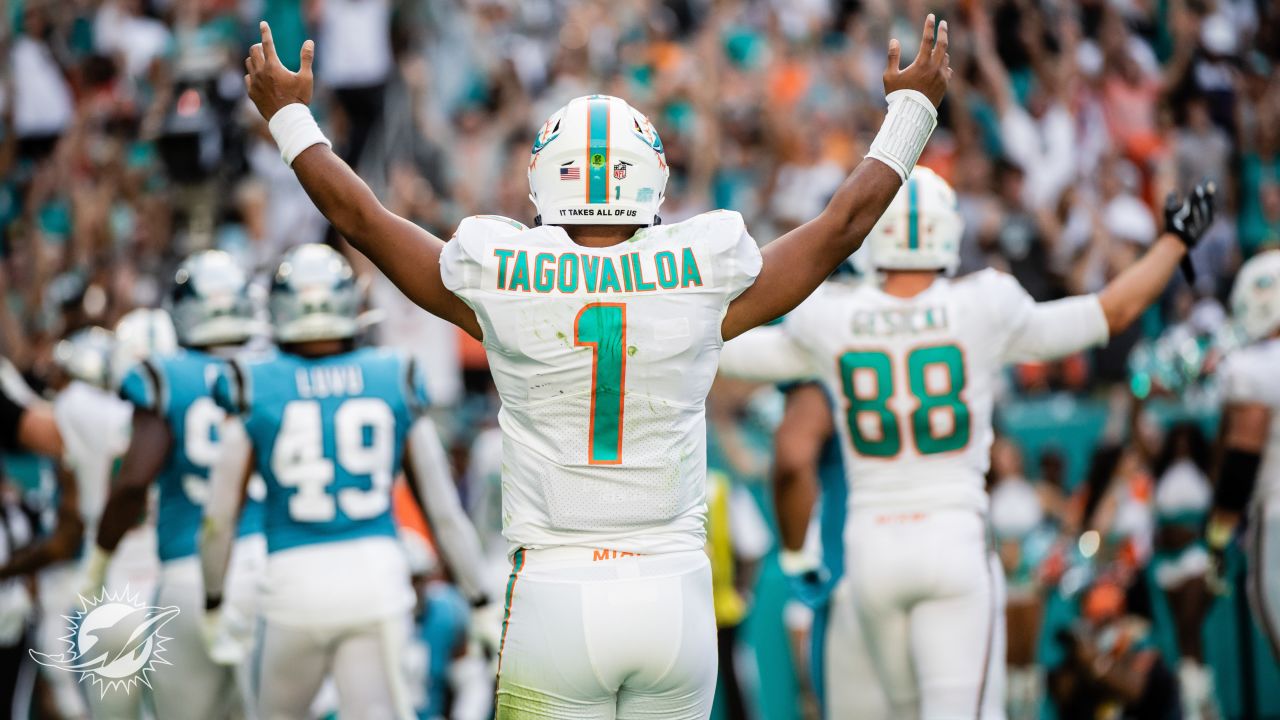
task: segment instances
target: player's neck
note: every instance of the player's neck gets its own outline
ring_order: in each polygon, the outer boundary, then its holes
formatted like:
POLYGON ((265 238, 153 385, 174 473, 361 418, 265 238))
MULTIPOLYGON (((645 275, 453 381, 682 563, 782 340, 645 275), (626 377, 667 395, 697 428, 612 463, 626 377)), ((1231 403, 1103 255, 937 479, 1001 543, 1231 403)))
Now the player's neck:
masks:
POLYGON ((290 354, 298 355, 303 357, 312 358, 341 354, 349 351, 352 347, 352 343, 345 339, 335 339, 285 344, 281 344, 281 349, 290 354))
POLYGON ((219 345, 187 346, 186 349, 207 354, 220 358, 232 358, 242 349, 243 345, 239 344, 220 344, 219 345))
POLYGON ((908 298, 913 297, 928 289, 938 277, 938 273, 932 270, 920 271, 901 271, 895 270, 886 272, 881 288, 883 292, 889 295, 902 298, 908 298))
POLYGON ((639 225, 567 225, 562 227, 574 243, 585 247, 596 248, 610 247, 626 241, 643 227, 639 225))

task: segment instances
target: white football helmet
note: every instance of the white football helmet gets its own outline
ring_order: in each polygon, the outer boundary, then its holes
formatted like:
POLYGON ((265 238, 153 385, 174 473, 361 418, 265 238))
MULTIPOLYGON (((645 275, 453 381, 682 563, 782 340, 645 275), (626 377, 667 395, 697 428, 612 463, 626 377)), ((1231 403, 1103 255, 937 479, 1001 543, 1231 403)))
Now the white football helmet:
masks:
POLYGON ((78 330, 56 344, 53 355, 56 364, 72 377, 103 389, 108 389, 111 381, 111 364, 116 340, 110 330, 94 326, 78 330))
POLYGON ((869 246, 869 261, 876 270, 941 270, 951 274, 959 264, 959 246, 964 224, 957 210, 955 193, 949 184, 933 171, 925 167, 917 166, 900 189, 889 206, 868 235, 866 242, 869 246))
POLYGON ((295 343, 323 340, 345 339, 355 337, 361 329, 360 320, 362 295, 357 286, 355 274, 346 259, 331 247, 321 244, 302 244, 285 253, 275 273, 269 293, 269 305, 275 340, 279 343, 295 343))
POLYGON ((127 313, 118 320, 115 329, 115 342, 111 365, 113 386, 118 387, 128 370, 134 365, 150 357, 172 353, 178 348, 177 334, 171 317, 164 309, 138 308, 127 313))
POLYGON ((1255 255, 1242 266, 1235 281, 1231 296, 1231 312, 1244 331, 1251 342, 1271 336, 1280 328, 1280 250, 1268 250, 1255 255))
POLYGON ((576 98, 552 115, 541 128, 532 148, 529 169, 530 198, 537 208, 539 223, 549 225, 598 224, 653 225, 659 222, 657 212, 663 200, 669 172, 660 138, 648 119, 622 99, 602 94, 576 98))

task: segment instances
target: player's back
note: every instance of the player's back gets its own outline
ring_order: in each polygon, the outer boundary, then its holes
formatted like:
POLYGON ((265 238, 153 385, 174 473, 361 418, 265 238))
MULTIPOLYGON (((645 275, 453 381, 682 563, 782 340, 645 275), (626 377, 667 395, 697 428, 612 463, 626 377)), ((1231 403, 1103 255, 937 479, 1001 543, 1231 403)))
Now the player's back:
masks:
POLYGON ((280 352, 233 362, 214 392, 220 406, 240 416, 255 448, 256 469, 267 483, 264 525, 269 551, 276 552, 298 546, 372 536, 395 536, 395 525, 390 511, 391 483, 401 468, 405 436, 418 408, 426 405, 425 390, 412 376, 412 364, 403 356, 390 350, 363 349, 313 358, 280 352))
MULTIPOLYGON (((121 395, 135 406, 158 415, 170 429, 171 449, 158 476, 157 539, 159 557, 164 562, 192 556, 197 553, 196 540, 208 494, 209 470, 218 457, 219 427, 226 415, 212 399, 211 390, 225 361, 216 355, 192 349, 181 349, 174 353, 148 359, 131 368, 121 384, 121 395)), ((255 532, 260 528, 261 508, 255 503, 249 503, 242 517, 240 534, 255 532)))
POLYGON ((1259 501, 1280 496, 1280 381, 1276 381, 1280 374, 1280 339, 1270 339, 1236 350, 1226 360, 1222 368, 1226 402, 1258 404, 1266 405, 1272 414, 1258 475, 1255 497, 1259 501))
POLYGON ((955 506, 985 508, 984 480, 992 437, 993 400, 999 371, 1008 360, 1010 340, 1032 302, 1010 276, 986 270, 956 281, 941 278, 913 298, 891 296, 872 284, 846 285, 830 282, 786 318, 785 330, 819 362, 817 367, 837 405, 837 427, 843 443, 853 506, 878 505, 917 508, 955 506))
POLYGON ((506 536, 513 546, 595 545, 635 552, 691 550, 702 547, 706 440, 704 407, 721 348, 720 326, 727 304, 748 286, 760 268, 760 255, 737 213, 716 212, 673 225, 643 229, 627 242, 600 249, 576 245, 561 227, 526 228, 506 220, 483 217, 466 219, 441 258, 444 282, 477 312, 502 406, 499 417, 504 434, 503 504, 506 536))
POLYGON ((392 483, 401 470, 406 436, 414 418, 426 407, 425 384, 406 357, 394 351, 368 348, 316 358, 276 352, 234 361, 218 381, 214 394, 221 407, 239 416, 251 441, 258 474, 265 480, 264 523, 268 555, 261 606, 268 619, 285 623, 324 623, 359 622, 403 611, 412 603, 407 567, 397 539, 391 508, 392 483))

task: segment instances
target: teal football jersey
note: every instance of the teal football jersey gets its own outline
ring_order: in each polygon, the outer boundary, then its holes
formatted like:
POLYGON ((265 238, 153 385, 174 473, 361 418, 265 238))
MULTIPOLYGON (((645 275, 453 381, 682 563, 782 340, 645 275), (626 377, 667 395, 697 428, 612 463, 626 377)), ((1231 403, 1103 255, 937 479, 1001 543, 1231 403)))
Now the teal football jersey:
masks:
MULTIPOLYGON (((197 538, 208 493, 209 470, 218 457, 219 427, 226 414, 212 399, 211 391, 225 361, 211 354, 183 348, 174 354, 149 359, 133 367, 123 380, 120 392, 123 398, 139 408, 156 413, 167 423, 171 434, 172 448, 158 477, 157 542, 160 561, 170 561, 197 554, 197 538)), ((240 535, 262 532, 262 503, 250 501, 246 506, 239 525, 240 535)))
POLYGON ((306 545, 397 534, 391 511, 392 482, 401 469, 405 441, 413 421, 427 406, 425 383, 411 360, 399 353, 384 349, 367 348, 313 359, 283 352, 231 363, 217 382, 214 394, 221 408, 241 416, 254 449, 256 468, 267 483, 264 523, 269 553, 306 545))

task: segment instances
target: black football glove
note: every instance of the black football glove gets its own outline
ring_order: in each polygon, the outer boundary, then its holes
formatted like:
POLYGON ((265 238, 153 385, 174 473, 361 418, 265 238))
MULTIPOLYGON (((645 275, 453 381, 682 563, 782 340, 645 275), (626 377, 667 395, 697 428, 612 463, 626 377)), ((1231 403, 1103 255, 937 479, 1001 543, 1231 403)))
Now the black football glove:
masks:
POLYGON ((1195 285, 1195 272, 1188 253, 1200 240, 1213 222, 1215 206, 1214 199, 1216 187, 1212 181, 1199 184, 1190 192, 1186 198, 1180 201, 1174 193, 1170 193, 1166 200, 1164 215, 1166 231, 1175 234, 1187 247, 1188 255, 1182 259, 1181 267, 1188 284, 1195 285))

